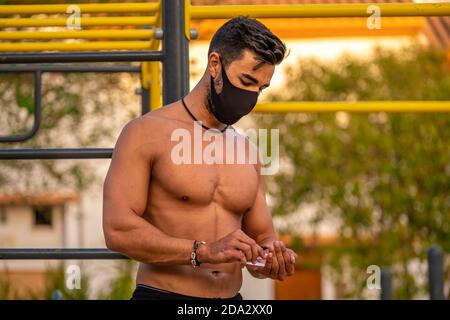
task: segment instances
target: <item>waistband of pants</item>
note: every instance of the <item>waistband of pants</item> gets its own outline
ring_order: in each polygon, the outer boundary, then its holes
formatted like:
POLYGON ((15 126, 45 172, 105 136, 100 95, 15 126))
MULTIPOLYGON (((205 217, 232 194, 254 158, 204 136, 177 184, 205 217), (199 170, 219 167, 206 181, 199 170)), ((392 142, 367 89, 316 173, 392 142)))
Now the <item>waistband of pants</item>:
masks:
POLYGON ((210 298, 191 296, 178 293, 158 288, 143 284, 137 284, 132 299, 135 300, 148 298, 173 299, 199 300, 242 300, 242 297, 240 293, 238 293, 234 296, 230 298, 210 298))

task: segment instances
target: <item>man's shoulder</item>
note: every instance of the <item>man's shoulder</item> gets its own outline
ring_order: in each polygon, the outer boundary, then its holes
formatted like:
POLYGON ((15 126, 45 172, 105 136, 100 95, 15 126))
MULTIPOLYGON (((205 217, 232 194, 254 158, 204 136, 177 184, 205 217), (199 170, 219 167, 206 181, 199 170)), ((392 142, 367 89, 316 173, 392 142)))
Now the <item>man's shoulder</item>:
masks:
POLYGON ((180 119, 179 112, 180 112, 177 108, 179 101, 172 103, 156 109, 143 115, 139 117, 141 124, 144 127, 155 129, 156 128, 162 130, 166 128, 171 128, 174 126, 180 125, 180 119))
POLYGON ((170 119, 169 107, 162 107, 157 109, 135 118, 131 120, 124 126, 123 130, 132 132, 136 135, 143 137, 148 136, 149 132, 157 133, 161 131, 167 124, 170 119))
POLYGON ((161 122, 158 118, 146 114, 141 116, 134 118, 128 121, 123 127, 117 140, 116 147, 125 149, 129 151, 138 149, 143 146, 147 146, 146 149, 150 149, 149 146, 157 144, 158 140, 157 136, 161 134, 161 129, 163 126, 161 122))
POLYGON ((125 136, 130 137, 137 142, 142 141, 147 135, 148 130, 154 129, 158 127, 158 121, 155 121, 154 117, 150 117, 146 115, 143 115, 132 119, 127 122, 122 129, 121 136, 125 136))
POLYGON ((173 116, 173 104, 152 111, 128 121, 124 126, 120 134, 119 140, 124 140, 128 146, 128 147, 133 149, 144 145, 148 150, 154 150, 160 145, 165 143, 164 136, 170 135, 170 128, 171 128, 177 125, 177 121, 173 116))

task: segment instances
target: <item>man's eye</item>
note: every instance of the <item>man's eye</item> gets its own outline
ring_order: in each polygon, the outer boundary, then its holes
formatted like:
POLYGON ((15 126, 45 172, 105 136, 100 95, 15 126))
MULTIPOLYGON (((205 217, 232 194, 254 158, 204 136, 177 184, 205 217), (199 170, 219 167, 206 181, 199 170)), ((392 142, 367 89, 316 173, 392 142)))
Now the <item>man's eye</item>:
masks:
POLYGON ((251 86, 252 84, 252 83, 244 81, 243 78, 239 77, 239 79, 242 85, 247 86, 251 86))

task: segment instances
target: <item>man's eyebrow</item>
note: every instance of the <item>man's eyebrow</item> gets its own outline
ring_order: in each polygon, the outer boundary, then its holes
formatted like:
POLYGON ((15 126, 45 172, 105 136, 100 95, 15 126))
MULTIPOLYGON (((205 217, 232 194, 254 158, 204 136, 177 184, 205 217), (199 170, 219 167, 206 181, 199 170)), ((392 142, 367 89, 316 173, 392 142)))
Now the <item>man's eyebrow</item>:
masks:
MULTIPOLYGON (((259 82, 258 80, 249 74, 245 73, 243 73, 242 76, 248 79, 254 83, 254 84, 258 84, 259 82)), ((270 85, 268 84, 263 85, 266 87, 267 87, 270 85)))

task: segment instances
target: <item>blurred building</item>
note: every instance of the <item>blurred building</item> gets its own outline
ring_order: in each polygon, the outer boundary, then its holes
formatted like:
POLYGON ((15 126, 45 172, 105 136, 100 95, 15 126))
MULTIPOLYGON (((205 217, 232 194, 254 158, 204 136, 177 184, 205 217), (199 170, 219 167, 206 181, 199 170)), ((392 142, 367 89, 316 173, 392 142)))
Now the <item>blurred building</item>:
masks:
MULTIPOLYGON (((79 227, 71 222, 73 214, 70 209, 71 205, 79 201, 79 195, 72 194, 42 193, 29 195, 21 194, 0 194, 0 247, 5 248, 64 248, 71 242, 68 238, 73 231, 80 235, 79 227)), ((8 277, 19 294, 23 294, 30 290, 42 290, 44 283, 44 275, 47 268, 55 265, 54 261, 44 261, 32 260, 24 261, 14 260, 4 264, 0 270, 0 282, 8 277)))

